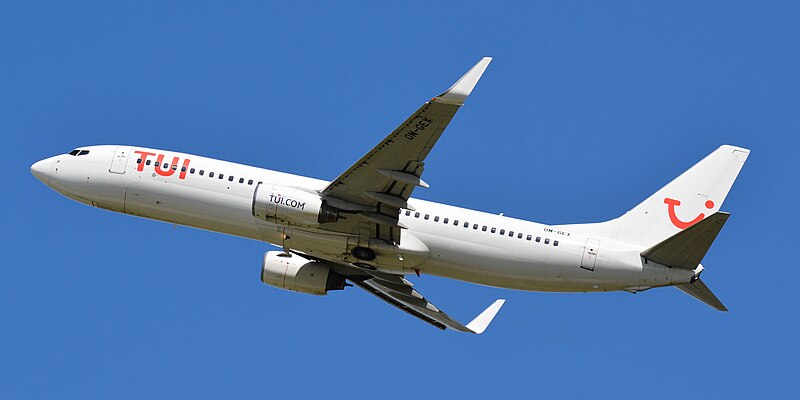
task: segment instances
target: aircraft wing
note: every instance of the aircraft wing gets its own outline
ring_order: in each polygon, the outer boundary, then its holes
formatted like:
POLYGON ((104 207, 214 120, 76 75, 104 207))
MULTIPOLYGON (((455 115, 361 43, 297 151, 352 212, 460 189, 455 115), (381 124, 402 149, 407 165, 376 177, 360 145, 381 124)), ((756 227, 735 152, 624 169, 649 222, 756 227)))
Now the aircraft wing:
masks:
POLYGON ((483 58, 448 90, 427 102, 377 145, 347 170, 329 184, 322 192, 323 197, 333 202, 337 199, 358 211, 359 221, 357 226, 353 226, 353 220, 328 224, 324 229, 354 233, 364 224, 371 236, 391 244, 400 242, 399 209, 408 208, 407 201, 416 186, 428 187, 420 178, 424 167, 424 160, 459 108, 469 95, 491 61, 489 57, 483 58))
POLYGON ((392 305, 442 330, 449 328, 458 331, 479 334, 484 332, 504 303, 505 299, 498 299, 468 324, 463 325, 436 307, 413 288, 413 284, 407 280, 403 276, 374 272, 367 276, 350 277, 350 281, 370 293, 392 305))
POLYGON ((479 334, 483 333, 504 304, 505 299, 498 299, 483 311, 469 323, 465 325, 461 324, 432 304, 412 286, 415 286, 402 275, 393 274, 376 270, 370 270, 341 262, 329 260, 294 251, 295 254, 327 264, 337 273, 343 276, 352 283, 393 306, 440 329, 453 329, 458 331, 479 334))

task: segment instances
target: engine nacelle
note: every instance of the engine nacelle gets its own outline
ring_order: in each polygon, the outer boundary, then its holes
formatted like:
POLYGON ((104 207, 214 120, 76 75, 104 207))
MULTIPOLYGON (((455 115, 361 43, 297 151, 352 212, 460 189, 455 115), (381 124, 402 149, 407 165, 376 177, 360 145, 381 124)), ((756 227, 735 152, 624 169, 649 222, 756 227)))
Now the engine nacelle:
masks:
POLYGON ((329 267, 322 263, 306 259, 297 255, 288 255, 279 251, 271 251, 265 253, 262 265, 261 281, 266 284, 288 290, 317 295, 324 295, 331 290, 343 290, 345 286, 345 278, 333 271, 329 267))
POLYGON ((289 224, 307 226, 315 226, 325 222, 335 222, 338 218, 338 210, 330 206, 317 194, 290 187, 261 183, 256 188, 253 201, 252 212, 255 217, 283 225, 289 224))

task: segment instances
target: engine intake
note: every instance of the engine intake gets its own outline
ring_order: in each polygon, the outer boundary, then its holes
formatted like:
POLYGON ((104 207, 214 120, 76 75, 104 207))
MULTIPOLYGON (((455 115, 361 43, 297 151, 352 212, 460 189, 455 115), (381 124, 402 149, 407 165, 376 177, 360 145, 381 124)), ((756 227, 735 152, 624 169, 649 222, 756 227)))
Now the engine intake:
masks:
POLYGON ((268 285, 288 290, 315 295, 324 295, 331 290, 343 290, 345 286, 345 278, 333 271, 323 263, 306 259, 297 255, 288 255, 279 251, 271 251, 265 253, 262 264, 261 281, 268 285))
POLYGON ((338 218, 338 209, 330 206, 318 194, 305 191, 295 188, 264 183, 260 183, 256 188, 253 200, 252 212, 255 217, 280 224, 285 225, 291 224, 295 225, 314 226, 328 222, 336 222, 338 218))

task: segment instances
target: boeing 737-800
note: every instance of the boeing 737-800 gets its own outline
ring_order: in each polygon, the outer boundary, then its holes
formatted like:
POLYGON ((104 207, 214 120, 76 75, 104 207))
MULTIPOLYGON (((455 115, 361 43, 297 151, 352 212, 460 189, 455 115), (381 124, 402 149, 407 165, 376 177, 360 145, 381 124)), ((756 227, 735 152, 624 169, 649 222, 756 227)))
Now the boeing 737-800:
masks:
POLYGON ((267 251, 262 260, 261 281, 283 289, 318 295, 355 285, 435 327, 482 334, 505 301, 497 300, 465 326, 456 321, 424 298, 404 276, 411 274, 429 274, 490 286, 531 291, 584 292, 625 291, 634 293, 656 287, 674 286, 718 310, 727 310, 699 278, 704 268, 699 264, 730 214, 718 211, 750 152, 745 148, 723 145, 624 215, 606 222, 552 226, 411 198, 414 188, 429 186, 421 178, 427 156, 460 106, 465 102, 492 59, 483 58, 448 90, 427 102, 357 162, 331 182, 171 151, 123 145, 88 146, 36 162, 31 168, 33 175, 51 188, 73 200, 106 210, 264 241, 281 247, 283 251, 267 251))

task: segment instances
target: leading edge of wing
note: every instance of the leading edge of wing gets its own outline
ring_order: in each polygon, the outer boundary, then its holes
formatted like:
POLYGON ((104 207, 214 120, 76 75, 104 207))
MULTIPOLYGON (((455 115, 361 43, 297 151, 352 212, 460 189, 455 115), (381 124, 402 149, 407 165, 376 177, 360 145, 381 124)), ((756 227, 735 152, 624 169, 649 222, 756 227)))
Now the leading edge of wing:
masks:
POLYGON ((485 71, 492 59, 491 57, 484 57, 476 64, 452 86, 447 90, 441 94, 435 97, 432 101, 461 106, 470 94, 485 71))

